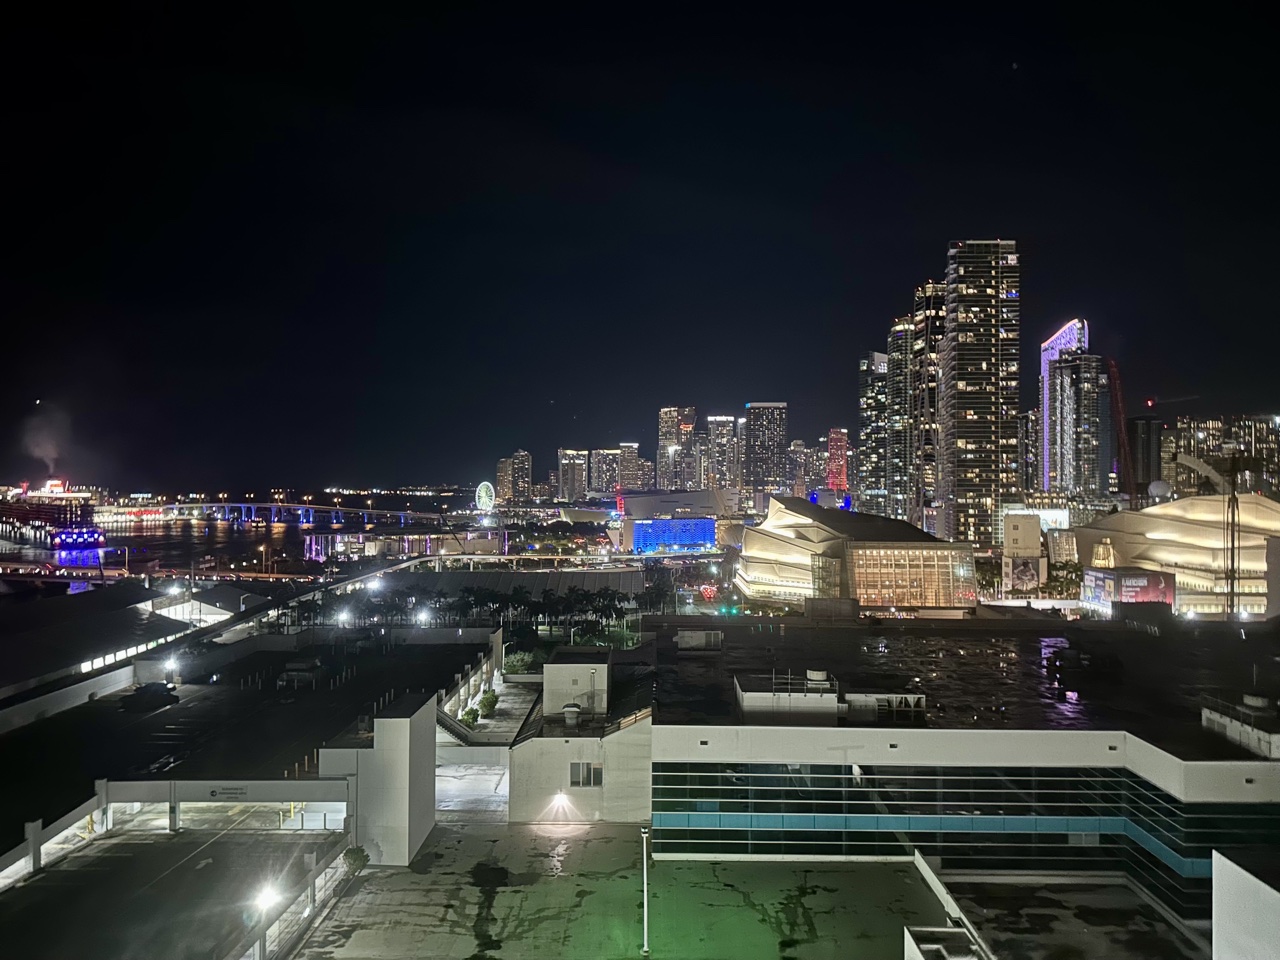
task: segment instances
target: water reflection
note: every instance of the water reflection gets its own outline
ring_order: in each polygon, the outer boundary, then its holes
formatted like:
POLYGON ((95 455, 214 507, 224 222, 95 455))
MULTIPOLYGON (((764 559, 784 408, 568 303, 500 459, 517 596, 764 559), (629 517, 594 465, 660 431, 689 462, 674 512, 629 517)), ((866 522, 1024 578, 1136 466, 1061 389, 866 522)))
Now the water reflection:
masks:
MULTIPOLYGON (((155 563, 161 568, 186 568, 206 560, 219 559, 223 561, 262 557, 259 547, 268 546, 274 559, 302 557, 305 535, 332 532, 357 533, 369 528, 357 522, 334 526, 327 524, 302 526, 279 523, 257 528, 242 524, 199 520, 116 528, 108 528, 104 563, 109 566, 122 566, 122 548, 128 548, 132 563, 155 563)), ((98 566, 97 551, 55 551, 43 547, 0 540, 0 559, 62 563, 62 555, 81 554, 92 555, 91 560, 73 557, 68 566, 98 566)))

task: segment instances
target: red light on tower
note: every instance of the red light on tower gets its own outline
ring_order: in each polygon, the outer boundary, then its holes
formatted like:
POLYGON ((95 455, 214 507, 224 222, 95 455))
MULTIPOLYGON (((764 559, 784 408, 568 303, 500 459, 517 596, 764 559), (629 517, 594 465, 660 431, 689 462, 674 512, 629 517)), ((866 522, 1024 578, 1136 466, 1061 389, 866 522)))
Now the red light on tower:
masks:
POLYGON ((1155 398, 1147 398, 1145 402, 1148 408, 1153 408, 1155 404, 1155 398))

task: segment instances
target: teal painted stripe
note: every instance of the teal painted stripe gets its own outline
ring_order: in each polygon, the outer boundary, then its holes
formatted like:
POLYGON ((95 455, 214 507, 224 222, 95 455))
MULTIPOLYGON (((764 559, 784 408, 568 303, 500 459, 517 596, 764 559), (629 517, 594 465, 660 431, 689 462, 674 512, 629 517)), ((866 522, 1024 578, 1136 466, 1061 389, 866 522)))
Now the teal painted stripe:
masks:
POLYGON ((654 829, 721 829, 725 830, 868 831, 890 832, 901 831, 993 833, 1094 833, 1126 836, 1184 877, 1211 877, 1211 860, 1182 857, 1142 827, 1122 817, 982 816, 791 814, 737 814, 702 812, 656 812, 651 816, 654 829))

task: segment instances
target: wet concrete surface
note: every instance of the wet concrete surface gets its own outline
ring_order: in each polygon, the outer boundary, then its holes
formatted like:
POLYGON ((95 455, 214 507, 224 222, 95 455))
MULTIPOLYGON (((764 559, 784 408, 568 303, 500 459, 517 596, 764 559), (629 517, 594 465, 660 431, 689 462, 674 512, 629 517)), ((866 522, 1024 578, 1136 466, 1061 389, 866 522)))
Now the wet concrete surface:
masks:
POLYGON ((103 837, 65 857, 31 879, 0 893, 0 956, 32 960, 165 958, 169 960, 201 960, 224 956, 261 917, 254 898, 268 884, 283 892, 300 889, 307 872, 304 853, 324 854, 338 838, 321 832, 272 832, 193 830, 176 835, 124 833, 103 837))
POLYGON ((1148 903, 1126 886, 1085 883, 1040 886, 951 882, 946 885, 962 909, 1001 960, 1208 960, 1209 954, 1172 925, 1148 903))
MULTIPOLYGON (((427 956, 451 960, 606 960, 639 957, 642 937, 641 846, 638 827, 615 825, 518 825, 455 824, 437 826, 422 853, 408 869, 376 869, 359 878, 316 924, 297 956, 303 960, 381 960, 427 956)), ((777 863, 654 861, 650 865, 650 955, 685 960, 847 960, 901 960, 904 926, 945 924, 943 909, 910 863, 777 863)))
POLYGON ((507 767, 470 764, 438 764, 436 768, 436 799, 437 823, 506 823, 508 814, 509 792, 509 775, 507 767))
POLYGON ((745 622, 739 626, 724 626, 724 650, 716 657, 680 657, 658 664, 656 723, 738 724, 734 675, 803 675, 806 668, 824 669, 850 689, 867 687, 924 693, 928 707, 919 722, 936 729, 1129 730, 1183 759, 1248 759, 1246 750, 1200 728, 1199 699, 1203 695, 1249 686, 1255 664, 1263 689, 1280 688, 1280 663, 1269 635, 1231 642, 1182 634, 1160 637, 1101 631, 1085 639, 1070 640, 1047 629, 1043 638, 1000 636, 995 622, 990 634, 963 632, 926 635, 887 632, 879 634, 835 628, 745 622))

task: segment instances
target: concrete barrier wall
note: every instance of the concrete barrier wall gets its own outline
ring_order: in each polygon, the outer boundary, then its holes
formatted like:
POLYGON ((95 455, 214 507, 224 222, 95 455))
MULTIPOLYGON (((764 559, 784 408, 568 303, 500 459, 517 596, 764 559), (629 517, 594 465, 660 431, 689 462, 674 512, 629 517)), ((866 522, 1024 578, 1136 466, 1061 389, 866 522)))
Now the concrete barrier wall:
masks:
POLYGON ((273 802, 348 801, 348 782, 344 779, 321 779, 241 780, 216 780, 134 781, 110 781, 107 785, 107 800, 111 803, 141 803, 168 802, 171 797, 178 802, 273 802))
POLYGON ((77 683, 12 706, 0 711, 0 734, 85 703, 91 699, 126 687, 136 682, 135 677, 136 664, 128 664, 116 670, 96 675, 77 683))
POLYGON ((309 643, 329 643, 346 639, 353 641, 363 637, 372 629, 374 641, 414 644, 440 645, 449 644, 488 644, 496 628, 490 627, 436 627, 414 626, 395 627, 374 625, 370 627, 349 627, 333 626, 305 627, 300 635, 309 643))

